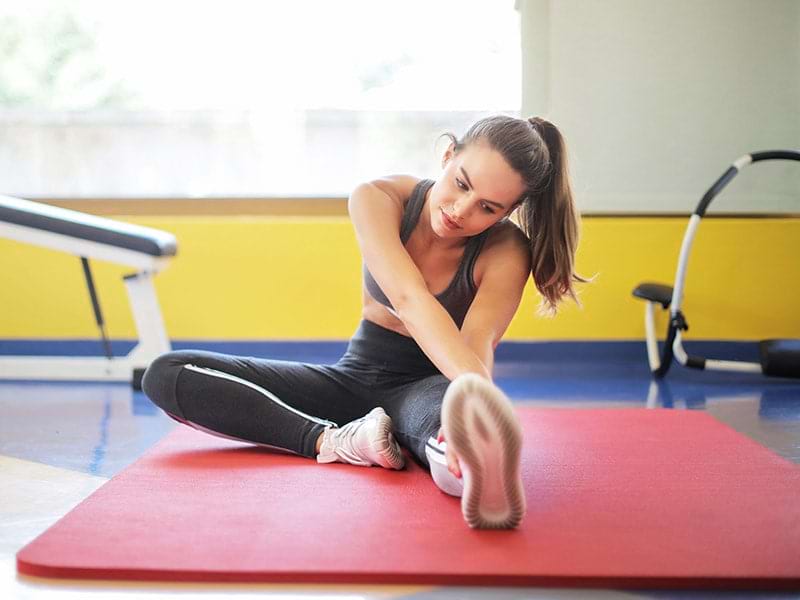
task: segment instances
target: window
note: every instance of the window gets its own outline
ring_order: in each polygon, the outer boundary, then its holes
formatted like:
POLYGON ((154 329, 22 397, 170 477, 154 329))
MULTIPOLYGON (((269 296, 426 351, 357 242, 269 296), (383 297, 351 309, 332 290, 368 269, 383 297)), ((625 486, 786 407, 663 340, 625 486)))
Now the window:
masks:
POLYGON ((30 198, 345 196, 357 182, 394 172, 435 177, 446 138, 436 139, 445 130, 461 135, 475 118, 492 113, 519 114, 521 91, 519 17, 512 0, 458 0, 249 2, 233 0, 215 3, 139 1, 135 2, 6 0, 0 8, 0 167, 4 193, 30 198))

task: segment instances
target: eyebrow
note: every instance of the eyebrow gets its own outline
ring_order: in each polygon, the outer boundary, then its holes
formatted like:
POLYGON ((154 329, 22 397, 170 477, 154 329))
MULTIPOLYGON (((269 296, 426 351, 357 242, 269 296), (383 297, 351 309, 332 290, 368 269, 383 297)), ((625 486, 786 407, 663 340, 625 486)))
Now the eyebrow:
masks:
MULTIPOLYGON (((474 188, 471 182, 467 173, 463 167, 459 167, 470 188, 474 188)), ((498 207, 504 211, 506 207, 502 204, 498 202, 493 201, 486 199, 484 201, 490 204, 492 204, 498 207)))

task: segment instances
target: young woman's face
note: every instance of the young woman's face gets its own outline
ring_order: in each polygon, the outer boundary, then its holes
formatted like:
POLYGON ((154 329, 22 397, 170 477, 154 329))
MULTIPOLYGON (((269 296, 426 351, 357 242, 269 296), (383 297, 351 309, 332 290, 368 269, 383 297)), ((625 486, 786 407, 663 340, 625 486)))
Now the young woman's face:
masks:
POLYGON ((479 143, 470 145, 455 156, 452 143, 444 157, 443 172, 431 189, 428 207, 432 229, 437 236, 444 238, 456 238, 476 235, 490 227, 509 214, 515 207, 515 203, 524 192, 525 187, 521 176, 509 166, 501 154, 484 144, 479 143))

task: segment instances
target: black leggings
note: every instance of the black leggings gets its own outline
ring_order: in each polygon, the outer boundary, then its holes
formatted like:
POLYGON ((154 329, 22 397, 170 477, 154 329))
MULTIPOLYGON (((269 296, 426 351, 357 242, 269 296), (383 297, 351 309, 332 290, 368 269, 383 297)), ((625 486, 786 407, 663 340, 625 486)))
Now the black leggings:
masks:
POLYGON ((358 418, 380 405, 392 419, 395 437, 424 467, 429 465, 424 451, 427 440, 435 436, 440 426, 440 407, 449 381, 425 355, 414 340, 363 319, 350 341, 344 355, 333 366, 235 356, 202 351, 174 351, 160 356, 145 371, 142 388, 151 400, 173 418, 201 430, 310 457, 316 457, 316 440, 327 425, 341 425, 358 418))

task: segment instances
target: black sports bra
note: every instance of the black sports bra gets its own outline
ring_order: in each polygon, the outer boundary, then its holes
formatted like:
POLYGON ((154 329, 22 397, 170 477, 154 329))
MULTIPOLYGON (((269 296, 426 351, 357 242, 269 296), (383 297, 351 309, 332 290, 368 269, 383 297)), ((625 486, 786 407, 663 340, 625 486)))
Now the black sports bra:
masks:
MULTIPOLYGON (((470 238, 466 244, 463 256, 455 275, 446 289, 435 297, 449 313, 458 327, 462 326, 464 319, 477 291, 473 276, 474 265, 488 235, 489 229, 479 234, 470 238)), ((425 203, 426 195, 430 187, 434 184, 433 180, 423 179, 415 187, 406 205, 400 227, 400 238, 404 246, 416 226, 425 203)), ((363 269, 365 287, 371 296, 386 307, 393 308, 390 301, 385 295, 364 264, 363 269)))

